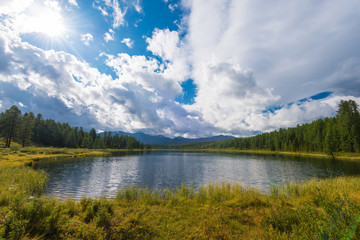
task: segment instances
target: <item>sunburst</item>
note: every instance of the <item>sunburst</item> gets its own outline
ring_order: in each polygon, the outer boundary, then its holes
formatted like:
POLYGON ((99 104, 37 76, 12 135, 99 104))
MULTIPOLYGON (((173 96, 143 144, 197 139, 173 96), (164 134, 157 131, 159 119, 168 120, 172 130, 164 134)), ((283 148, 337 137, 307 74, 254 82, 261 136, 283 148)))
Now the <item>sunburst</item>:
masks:
POLYGON ((66 29, 64 23, 63 18, 60 14, 56 13, 46 13, 48 14, 44 14, 40 15, 34 19, 37 27, 37 31, 41 33, 45 34, 49 37, 54 38, 59 37, 63 35, 66 29))

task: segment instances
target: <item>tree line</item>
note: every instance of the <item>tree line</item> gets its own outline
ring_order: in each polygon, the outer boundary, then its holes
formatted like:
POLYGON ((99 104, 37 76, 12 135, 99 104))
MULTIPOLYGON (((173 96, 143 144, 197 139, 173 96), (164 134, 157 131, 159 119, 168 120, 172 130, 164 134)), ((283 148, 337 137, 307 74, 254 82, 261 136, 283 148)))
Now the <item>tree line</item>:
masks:
POLYGON ((360 115, 358 106, 356 102, 352 100, 346 101, 342 100, 339 105, 336 117, 319 119, 307 124, 299 125, 295 127, 285 129, 281 128, 273 132, 265 133, 250 137, 216 142, 183 145, 181 148, 232 148, 244 150, 259 150, 282 151, 290 151, 294 152, 298 151, 307 152, 323 152, 331 155, 335 152, 360 152, 360 115))
MULTIPOLYGON (((97 134, 94 128, 93 128, 88 132, 81 127, 72 127, 67 123, 56 122, 51 119, 43 119, 43 115, 39 114, 35 117, 33 112, 22 114, 18 107, 14 105, 0 114, 0 137, 5 138, 5 147, 10 147, 13 140, 22 144, 23 147, 28 146, 32 144, 40 146, 49 146, 58 147, 100 149, 104 148, 121 149, 143 149, 145 144, 138 142, 134 137, 124 135, 114 135, 110 132, 105 132, 102 134, 97 134)), ((145 146, 147 149, 150 146, 145 146)))

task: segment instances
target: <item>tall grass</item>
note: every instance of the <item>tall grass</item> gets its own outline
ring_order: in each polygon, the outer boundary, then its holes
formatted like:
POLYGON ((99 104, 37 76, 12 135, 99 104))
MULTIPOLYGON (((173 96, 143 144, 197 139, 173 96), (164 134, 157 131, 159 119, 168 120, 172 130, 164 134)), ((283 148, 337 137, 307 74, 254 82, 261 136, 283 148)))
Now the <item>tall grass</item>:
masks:
POLYGON ((239 184, 222 183, 203 186, 196 191, 191 187, 184 185, 174 189, 155 190, 133 186, 121 189, 114 199, 101 198, 97 199, 83 198, 79 201, 68 199, 62 201, 42 196, 47 180, 46 173, 26 167, 2 167, 0 169, 0 239, 360 239, 359 221, 360 217, 360 177, 343 177, 324 180, 314 179, 304 183, 293 183, 274 187, 270 194, 263 194, 256 189, 245 188, 239 184))
POLYGON ((292 183, 273 187, 270 194, 262 194, 257 189, 245 188, 239 184, 217 183, 200 187, 197 191, 186 185, 173 189, 156 190, 131 186, 120 190, 114 200, 103 197, 98 199, 84 198, 79 201, 69 199, 62 201, 41 195, 46 187, 47 176, 44 172, 34 170, 30 167, 20 166, 30 160, 43 158, 64 156, 79 157, 77 156, 112 154, 106 150, 39 148, 32 147, 22 148, 15 144, 13 148, 0 150, 0 239, 360 239, 360 177, 342 177, 324 180, 313 179, 304 183, 292 183))
POLYGON ((24 167, 0 167, 0 206, 8 204, 14 197, 23 197, 21 198, 29 197, 33 197, 40 196, 46 187, 47 177, 46 173, 42 171, 36 171, 31 168, 23 166, 24 167))

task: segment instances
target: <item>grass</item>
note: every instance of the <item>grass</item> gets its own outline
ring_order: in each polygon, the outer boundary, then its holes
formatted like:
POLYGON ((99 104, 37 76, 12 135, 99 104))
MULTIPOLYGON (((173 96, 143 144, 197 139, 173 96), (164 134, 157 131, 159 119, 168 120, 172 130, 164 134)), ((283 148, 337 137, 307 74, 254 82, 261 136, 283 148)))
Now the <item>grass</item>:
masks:
POLYGON ((141 151, 136 149, 132 150, 122 149, 85 149, 79 148, 75 149, 67 148, 38 147, 25 147, 25 148, 14 146, 10 148, 0 148, 0 166, 14 166, 31 165, 33 161, 37 161, 43 159, 53 159, 55 160, 61 158, 79 158, 97 156, 108 156, 113 155, 120 152, 141 151))
POLYGON ((43 195, 47 180, 47 176, 44 172, 35 170, 25 165, 34 160, 60 156, 75 157, 105 155, 112 154, 111 150, 63 149, 51 148, 24 148, 14 145, 13 149, 1 149, 0 156, 0 239, 360 239, 360 177, 341 177, 324 180, 314 179, 301 184, 296 183, 274 186, 269 194, 263 194, 258 189, 245 188, 238 184, 223 183, 206 185, 196 191, 192 188, 184 185, 175 189, 154 190, 130 186, 120 190, 114 199, 102 197, 97 199, 83 198, 79 201, 69 199, 60 201, 43 195))
POLYGON ((206 185, 197 191, 185 186, 175 189, 153 190, 130 187, 120 190, 114 199, 101 198, 97 199, 83 198, 78 202, 71 199, 60 201, 40 195, 47 176, 28 167, 4 167, 6 181, 1 183, 1 193, 8 197, 1 200, 0 215, 0 238, 9 239, 360 239, 359 221, 360 199, 360 179, 355 177, 344 177, 325 180, 314 180, 301 184, 291 184, 274 187, 271 194, 265 195, 254 189, 245 188, 240 185, 227 183, 206 185), (25 176, 25 178, 15 177, 16 181, 10 180, 10 176, 25 176), (27 186, 23 184, 31 180, 34 187, 27 186))
POLYGON ((353 160, 357 161, 360 160, 360 153, 354 153, 336 152, 333 156, 320 152, 295 152, 281 151, 259 150, 243 150, 232 148, 217 149, 213 149, 209 148, 210 149, 156 149, 154 150, 169 151, 175 151, 194 152, 217 153, 224 153, 243 154, 266 155, 270 155, 287 156, 294 157, 317 158, 332 159, 334 158, 340 160, 353 160))

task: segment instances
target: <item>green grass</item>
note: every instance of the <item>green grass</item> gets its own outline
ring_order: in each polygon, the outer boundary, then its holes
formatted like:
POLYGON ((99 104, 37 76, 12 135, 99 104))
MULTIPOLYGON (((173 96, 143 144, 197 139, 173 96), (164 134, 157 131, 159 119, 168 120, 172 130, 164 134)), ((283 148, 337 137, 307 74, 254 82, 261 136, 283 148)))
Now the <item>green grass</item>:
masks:
POLYGON ((79 201, 70 199, 59 201, 42 195, 47 178, 45 173, 26 167, 0 167, 1 180, 0 219, 0 239, 360 239, 359 217, 360 211, 360 177, 343 177, 325 180, 312 180, 302 184, 290 184, 274 187, 270 194, 262 194, 258 190, 227 183, 206 185, 196 191, 192 188, 185 186, 176 189, 154 190, 132 187, 121 189, 114 199, 101 198, 97 199, 83 198, 79 201))
POLYGON ((0 239, 360 239, 360 177, 341 177, 324 180, 314 179, 301 184, 296 183, 274 186, 269 194, 263 194, 258 189, 245 188, 238 184, 223 183, 206 185, 196 191, 192 188, 184 185, 175 189, 154 190, 130 186, 120 190, 112 200, 104 197, 96 199, 82 198, 79 202, 71 199, 59 200, 42 195, 48 178, 44 172, 35 170, 23 165, 33 160, 59 156, 76 157, 87 155, 96 155, 113 154, 108 150, 40 148, 14 148, 12 149, 1 149, 0 174, 0 239))

